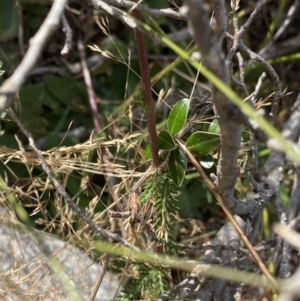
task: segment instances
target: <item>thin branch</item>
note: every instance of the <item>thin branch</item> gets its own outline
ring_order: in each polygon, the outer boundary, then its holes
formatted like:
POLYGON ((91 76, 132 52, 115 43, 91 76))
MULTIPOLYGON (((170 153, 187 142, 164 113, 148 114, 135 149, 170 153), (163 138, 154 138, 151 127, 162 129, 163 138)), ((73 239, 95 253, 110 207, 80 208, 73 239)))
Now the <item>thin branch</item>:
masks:
POLYGON ((126 12, 125 12, 120 9, 110 5, 100 0, 91 0, 93 4, 96 9, 102 9, 112 16, 120 20, 126 24, 128 26, 133 29, 135 29, 137 26, 136 22, 133 20, 133 16, 132 18, 131 15, 126 12))
POLYGON ((26 51, 25 52, 24 41, 24 25, 23 10, 22 6, 19 0, 17 2, 16 0, 16 5, 18 16, 18 41, 21 55, 24 56, 26 51))
POLYGON ((42 25, 39 29, 35 36, 31 39, 30 46, 27 52, 22 61, 10 78, 7 79, 3 84, 0 90, 0 114, 6 109, 11 106, 14 98, 14 94, 17 93, 33 68, 38 60, 46 44, 50 37, 55 31, 60 24, 60 20, 64 10, 64 8, 68 0, 56 0, 53 4, 51 9, 42 25))
MULTIPOLYGON (((243 42, 242 40, 239 40, 238 44, 238 48, 246 52, 252 60, 256 61, 260 63, 265 67, 267 71, 274 83, 275 87, 275 95, 274 100, 272 106, 271 119, 271 123, 274 123, 274 121, 277 115, 278 106, 280 98, 282 97, 281 84, 279 76, 277 74, 272 66, 262 57, 248 48, 243 42)), ((234 41, 235 37, 230 34, 227 31, 224 36, 232 41, 234 41)))
MULTIPOLYGON (((135 35, 138 52, 141 77, 143 92, 144 103, 146 108, 147 128, 148 128, 150 147, 151 151, 152 163, 152 168, 157 168, 159 165, 158 148, 157 141, 156 126, 156 122, 154 112, 154 107, 152 95, 150 76, 149 68, 148 63, 145 43, 143 33, 137 29, 134 29, 134 35, 135 35)), ((132 15, 138 20, 142 19, 141 18, 140 12, 134 9, 132 15)))
MULTIPOLYGON (((297 17, 296 13, 299 11, 300 4, 300 0, 295 0, 294 4, 291 6, 284 21, 281 26, 274 35, 270 41, 264 48, 260 50, 259 54, 264 57, 264 55, 266 55, 270 49, 274 44, 274 41, 276 41, 281 37, 283 33, 286 33, 286 30, 294 18, 295 17, 297 17)), ((297 47, 299 47, 299 43, 298 42, 297 47)))
POLYGON ((185 279, 178 284, 173 287, 170 289, 160 297, 159 297, 158 301, 164 301, 169 300, 174 293, 179 291, 180 289, 185 288, 185 286, 188 282, 191 279, 187 278, 185 279))
POLYGON ((78 41, 77 45, 81 61, 82 70, 85 84, 86 86, 91 109, 94 126, 97 131, 100 131, 101 127, 100 123, 98 110, 96 102, 96 96, 93 88, 91 76, 88 67, 86 59, 86 54, 85 49, 83 43, 81 39, 78 39, 78 41))
MULTIPOLYGON (((88 65, 86 57, 85 47, 81 39, 78 39, 77 45, 81 61, 82 70, 85 83, 87 90, 92 116, 93 121, 95 129, 99 132, 101 129, 101 123, 99 117, 98 109, 97 105, 96 96, 92 82, 91 76, 88 65)), ((106 179, 110 192, 115 204, 119 207, 120 202, 115 202, 118 198, 118 197, 114 189, 115 181, 115 177, 109 174, 111 169, 113 169, 111 165, 112 165, 108 157, 107 151, 105 147, 101 149, 100 145, 98 148, 99 152, 99 156, 101 156, 101 161, 106 165, 107 175, 106 179)), ((101 60, 101 58, 98 59, 101 60)))
POLYGON ((89 301, 94 301, 95 298, 101 284, 103 280, 105 274, 107 270, 108 264, 110 259, 110 255, 106 254, 102 262, 102 269, 99 274, 96 280, 95 284, 93 288, 90 296, 88 300, 89 301))
MULTIPOLYGON (((256 178, 259 174, 259 164, 258 147, 258 143, 256 139, 255 138, 255 134, 251 132, 250 135, 250 141, 252 149, 252 159, 253 163, 252 172, 256 178)), ((261 87, 263 81, 266 76, 266 74, 264 71, 261 76, 260 76, 255 88, 254 92, 253 92, 249 102, 254 107, 256 99, 257 96, 261 87)))
POLYGON ((73 33, 71 28, 65 15, 64 13, 62 16, 63 32, 65 33, 66 37, 65 45, 61 51, 61 55, 65 55, 69 54, 69 53, 72 49, 72 41, 73 33))
POLYGON ((255 87, 254 91, 251 96, 250 100, 253 106, 254 106, 255 101, 261 87, 262 83, 266 76, 266 74, 264 71, 259 78, 255 87))
POLYGON ((97 0, 91 0, 94 6, 99 6, 104 2, 111 5, 128 8, 128 9, 132 9, 134 6, 134 9, 145 13, 149 15, 157 18, 160 17, 168 17, 177 19, 184 20, 186 19, 184 15, 182 13, 174 11, 174 10, 170 8, 162 9, 154 9, 150 8, 146 5, 140 4, 138 4, 132 1, 122 0, 103 0, 105 1, 97 0))
MULTIPOLYGON (((245 24, 241 26, 239 30, 236 32, 235 33, 233 41, 233 45, 227 57, 227 61, 231 61, 238 47, 238 44, 242 36, 246 29, 248 29, 250 25, 259 11, 260 11, 262 7, 265 3, 265 0, 259 0, 255 7, 254 11, 253 11, 248 19, 245 23, 245 24)), ((234 8, 233 8, 234 10, 236 9, 234 8)), ((236 21, 237 23, 237 18, 236 21)))
POLYGON ((240 80, 237 79, 233 74, 232 62, 230 65, 230 67, 231 79, 242 88, 246 97, 250 96, 246 85, 244 79, 244 73, 243 58, 239 51, 238 53, 237 51, 236 55, 238 60, 239 66, 239 70, 240 80))

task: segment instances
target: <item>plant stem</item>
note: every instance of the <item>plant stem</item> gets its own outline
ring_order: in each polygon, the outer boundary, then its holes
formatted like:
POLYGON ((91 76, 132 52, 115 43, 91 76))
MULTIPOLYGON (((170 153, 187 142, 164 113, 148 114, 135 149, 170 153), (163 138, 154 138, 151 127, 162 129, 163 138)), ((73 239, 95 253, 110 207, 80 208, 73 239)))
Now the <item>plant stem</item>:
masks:
MULTIPOLYGON (((159 165, 158 149, 157 142, 156 125, 154 113, 154 109, 152 96, 151 85, 149 70, 146 51, 145 43, 143 33, 137 29, 134 29, 134 34, 136 39, 138 54, 140 70, 142 83, 143 97, 146 110, 147 126, 149 134, 149 138, 150 146, 152 161, 152 167, 156 169, 159 165)), ((136 10, 133 10, 132 14, 136 19, 140 20, 141 18, 140 12, 136 10)))

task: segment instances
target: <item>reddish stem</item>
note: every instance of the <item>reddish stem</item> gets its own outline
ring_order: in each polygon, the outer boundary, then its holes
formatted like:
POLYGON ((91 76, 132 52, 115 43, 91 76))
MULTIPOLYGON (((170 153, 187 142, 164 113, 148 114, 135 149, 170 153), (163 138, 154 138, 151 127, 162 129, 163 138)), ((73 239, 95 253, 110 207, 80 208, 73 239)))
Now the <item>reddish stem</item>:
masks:
MULTIPOLYGON (((158 149, 157 142, 156 125, 154 112, 154 108, 152 96, 151 86, 150 75, 145 44, 143 33, 135 28, 134 33, 136 39, 140 69, 142 84, 144 102, 146 109, 147 126, 149 135, 151 155, 152 159, 152 167, 157 168, 159 165, 158 149)), ((136 10, 133 10, 132 14, 134 18, 140 20, 141 16, 140 12, 136 10)))

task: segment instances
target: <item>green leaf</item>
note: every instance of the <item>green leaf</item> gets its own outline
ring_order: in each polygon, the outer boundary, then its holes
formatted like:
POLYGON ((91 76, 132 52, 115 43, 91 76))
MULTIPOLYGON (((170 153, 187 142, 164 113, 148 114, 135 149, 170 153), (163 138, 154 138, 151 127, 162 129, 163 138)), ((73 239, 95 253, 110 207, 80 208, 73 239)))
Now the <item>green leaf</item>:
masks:
POLYGON ((210 124, 208 130, 209 133, 220 134, 220 129, 219 124, 217 119, 214 119, 210 124))
MULTIPOLYGON (((45 89, 49 95, 56 100, 59 104, 67 105, 73 111, 81 113, 79 114, 84 114, 89 110, 85 104, 87 101, 86 91, 85 87, 83 83, 72 78, 64 78, 52 75, 48 75, 44 77, 45 89)), ((51 103, 47 105, 51 105, 51 103)))
POLYGON ((213 133, 203 132, 198 131, 198 132, 193 133, 187 140, 187 145, 190 150, 200 156, 205 156, 209 154, 218 147, 220 143, 220 139, 219 135, 213 133))
POLYGON ((175 149, 170 152, 169 163, 169 170, 171 177, 173 181, 176 186, 180 187, 184 179, 187 166, 187 160, 186 156, 182 150, 178 148, 175 149))
POLYGON ((147 161, 151 160, 151 154, 150 145, 148 144, 145 149, 144 152, 144 157, 145 161, 147 161))
POLYGON ((162 130, 158 136, 158 147, 163 150, 171 150, 175 148, 175 143, 172 136, 171 135, 168 131, 164 130, 163 131, 162 130))
POLYGON ((9 134, 4 133, 4 134, 0 136, 0 145, 8 148, 15 149, 19 150, 19 146, 14 136, 9 134))
POLYGON ((208 155, 209 156, 202 157, 200 161, 200 164, 203 168, 208 169, 212 168, 214 165, 214 161, 212 156, 208 155))
POLYGON ((43 112, 42 103, 43 99, 49 99, 50 104, 52 99, 48 94, 42 82, 41 84, 29 85, 25 86, 20 90, 19 95, 22 106, 22 119, 26 128, 30 131, 34 137, 47 135, 48 131, 47 129, 48 123, 47 119, 43 116, 43 112))
POLYGON ((178 133, 183 127, 185 125, 189 109, 190 100, 185 98, 177 102, 172 108, 168 118, 168 129, 172 135, 174 135, 178 133))

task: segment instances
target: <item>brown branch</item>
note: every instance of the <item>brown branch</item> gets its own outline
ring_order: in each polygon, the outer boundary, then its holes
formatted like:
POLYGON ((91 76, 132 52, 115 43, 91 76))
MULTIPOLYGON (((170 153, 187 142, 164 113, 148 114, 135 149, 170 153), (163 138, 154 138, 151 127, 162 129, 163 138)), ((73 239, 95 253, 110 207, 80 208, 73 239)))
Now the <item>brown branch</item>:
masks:
MULTIPOLYGON (((144 103, 146 108, 147 127, 148 129, 150 144, 151 153, 152 161, 152 167, 156 169, 159 165, 158 149, 157 142, 156 123, 155 121, 154 108, 152 96, 150 76, 145 43, 143 33, 137 29, 134 29, 134 32, 136 40, 138 52, 140 70, 142 83, 144 103)), ((133 10, 132 14, 137 20, 141 20, 141 13, 137 10, 133 10)))

